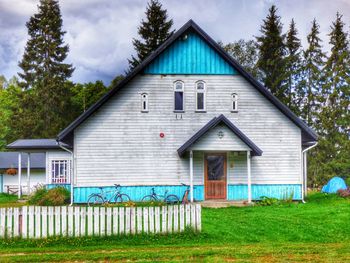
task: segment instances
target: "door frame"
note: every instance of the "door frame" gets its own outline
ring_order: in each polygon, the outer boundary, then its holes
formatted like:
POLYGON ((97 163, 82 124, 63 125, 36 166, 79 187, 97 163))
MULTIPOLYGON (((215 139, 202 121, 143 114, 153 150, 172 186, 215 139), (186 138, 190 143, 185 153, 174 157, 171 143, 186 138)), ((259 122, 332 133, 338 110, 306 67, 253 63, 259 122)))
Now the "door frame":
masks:
MULTIPOLYGON (((214 155, 223 156, 224 158, 224 172, 225 182, 224 180, 225 185, 224 189, 225 193, 224 192, 225 197, 222 199, 227 200, 227 181, 228 183, 227 176, 227 158, 228 160, 227 152, 204 152, 204 200, 216 200, 214 199, 207 198, 208 176, 208 169, 207 158, 205 158, 209 155, 214 155)), ((216 199, 219 200, 221 199, 216 199)))

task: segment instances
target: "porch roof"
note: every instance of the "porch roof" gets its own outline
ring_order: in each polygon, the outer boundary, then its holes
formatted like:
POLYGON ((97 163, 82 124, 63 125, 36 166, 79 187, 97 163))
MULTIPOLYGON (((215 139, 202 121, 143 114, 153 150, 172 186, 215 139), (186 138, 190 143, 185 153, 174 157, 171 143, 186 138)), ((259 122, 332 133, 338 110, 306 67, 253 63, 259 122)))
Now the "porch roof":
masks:
MULTIPOLYGON (((23 150, 34 150, 55 149, 61 149, 56 140, 54 139, 20 139, 13 142, 6 147, 7 149, 18 150, 18 151, 23 150)), ((72 148, 66 144, 61 143, 63 146, 67 148, 72 148)))
POLYGON ((251 149, 252 155, 253 156, 261 156, 262 154, 262 150, 240 130, 229 120, 222 114, 218 117, 215 117, 204 126, 187 141, 177 150, 180 157, 182 157, 187 150, 204 135, 211 129, 222 123, 226 125, 236 136, 240 139, 251 149))

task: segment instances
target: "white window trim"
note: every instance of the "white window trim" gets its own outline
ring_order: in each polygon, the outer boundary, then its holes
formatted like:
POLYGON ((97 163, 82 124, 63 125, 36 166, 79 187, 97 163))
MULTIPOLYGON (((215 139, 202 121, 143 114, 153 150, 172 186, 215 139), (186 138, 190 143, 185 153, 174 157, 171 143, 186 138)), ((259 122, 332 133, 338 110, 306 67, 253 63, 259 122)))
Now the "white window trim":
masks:
POLYGON ((185 83, 183 82, 184 81, 178 80, 173 83, 173 109, 175 113, 184 113, 185 111, 185 83), (176 110, 175 107, 175 92, 183 92, 183 109, 181 110, 176 110), (178 82, 182 83, 182 89, 180 90, 176 90, 176 85, 178 82))
POLYGON ((48 161, 48 169, 49 177, 48 175, 49 180, 48 184, 70 184, 71 174, 71 159, 69 158, 50 158, 48 161), (66 182, 65 183, 53 182, 52 172, 52 162, 58 162, 60 161, 66 161, 67 163, 66 180, 66 182))
POLYGON ((231 96, 231 112, 238 112, 238 98, 239 98, 237 93, 232 93, 231 96), (235 102, 235 108, 233 108, 233 102, 235 102))
POLYGON ((206 82, 205 82, 201 80, 195 83, 195 92, 196 108, 196 112, 206 112, 206 92, 207 88, 206 86, 206 82), (204 106, 203 104, 203 109, 198 109, 198 98, 197 94, 199 93, 203 93, 203 100, 204 106), (202 91, 198 91, 197 85, 200 83, 203 83, 204 87, 204 90, 202 91))
POLYGON ((142 93, 141 96, 141 111, 142 113, 146 113, 149 112, 149 105, 148 94, 146 93, 142 93), (144 110, 144 102, 146 102, 146 107, 144 110), (145 98, 143 97, 146 96, 145 98))

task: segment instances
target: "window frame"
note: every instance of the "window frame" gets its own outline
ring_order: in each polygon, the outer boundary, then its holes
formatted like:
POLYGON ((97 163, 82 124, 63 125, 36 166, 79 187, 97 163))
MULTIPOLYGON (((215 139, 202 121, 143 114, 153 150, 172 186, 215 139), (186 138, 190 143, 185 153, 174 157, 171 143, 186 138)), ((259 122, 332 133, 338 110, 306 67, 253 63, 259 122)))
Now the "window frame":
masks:
POLYGON ((206 112, 206 90, 207 92, 206 82, 202 80, 200 80, 195 83, 195 101, 196 99, 195 108, 195 112, 201 113, 206 112), (198 94, 201 93, 203 94, 203 109, 198 109, 198 94), (198 84, 199 84, 202 83, 204 87, 202 91, 198 90, 198 84))
POLYGON ((231 94, 231 112, 238 112, 238 97, 239 99, 237 92, 236 94, 235 92, 231 94), (233 107, 234 106, 236 107, 233 107))
POLYGON ((141 112, 144 113, 148 113, 149 111, 149 101, 148 94, 146 93, 141 93, 141 112), (144 102, 145 104, 146 107, 144 109, 144 102))
POLYGON ((185 111, 185 83, 183 81, 179 80, 178 80, 173 83, 173 107, 174 113, 184 113, 185 111), (176 92, 182 92, 182 110, 180 110, 176 109, 176 92), (177 90, 176 87, 176 85, 181 82, 182 86, 181 90, 177 90))
POLYGON ((58 184, 56 185, 65 184, 70 184, 71 174, 71 159, 65 158, 52 158, 54 159, 49 159, 49 184, 58 184), (58 174, 54 174, 55 170, 55 165, 58 164, 58 168, 59 172, 58 174), (60 165, 62 165, 62 163, 65 167, 63 169, 63 174, 60 173, 61 170, 60 165))

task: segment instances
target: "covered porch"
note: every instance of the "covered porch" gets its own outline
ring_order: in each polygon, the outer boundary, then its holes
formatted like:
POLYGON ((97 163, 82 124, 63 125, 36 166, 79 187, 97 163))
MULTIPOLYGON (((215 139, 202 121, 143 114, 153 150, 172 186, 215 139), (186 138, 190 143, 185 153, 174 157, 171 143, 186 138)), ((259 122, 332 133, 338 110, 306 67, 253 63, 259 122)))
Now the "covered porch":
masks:
POLYGON ((29 195, 34 189, 31 186, 31 181, 33 154, 40 153, 45 153, 45 161, 46 163, 45 168, 46 180, 41 184, 45 185, 52 182, 53 181, 59 184, 69 184, 71 179, 70 176, 66 176, 62 177, 62 175, 71 175, 70 171, 71 167, 67 164, 67 168, 62 170, 58 159, 56 162, 58 163, 49 163, 48 158, 48 152, 57 150, 62 151, 68 147, 67 145, 60 145, 53 139, 21 139, 7 145, 7 149, 18 152, 18 173, 17 192, 18 198, 22 198, 23 193, 25 188, 25 193, 29 195), (22 174, 23 163, 26 163, 26 173, 22 174), (26 183, 22 184, 24 180, 26 183), (48 180, 50 177, 50 182, 48 180))
MULTIPOLYGON (((252 158, 262 155, 262 150, 256 145, 228 119, 223 114, 218 117, 215 117, 196 133, 177 150, 180 157, 189 159, 189 182, 191 192, 193 192, 194 182, 194 174, 197 173, 196 177, 202 176, 202 182, 204 186, 204 200, 234 200, 234 194, 236 194, 237 186, 246 191, 246 194, 240 194, 248 203, 252 203, 252 179, 251 166, 252 158), (196 166, 203 165, 202 171, 195 171, 196 166), (193 164, 196 157, 197 163, 193 164)), ((193 201, 193 195, 190 200, 193 201)))

